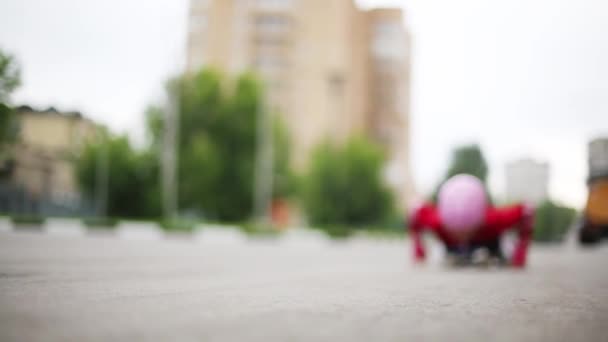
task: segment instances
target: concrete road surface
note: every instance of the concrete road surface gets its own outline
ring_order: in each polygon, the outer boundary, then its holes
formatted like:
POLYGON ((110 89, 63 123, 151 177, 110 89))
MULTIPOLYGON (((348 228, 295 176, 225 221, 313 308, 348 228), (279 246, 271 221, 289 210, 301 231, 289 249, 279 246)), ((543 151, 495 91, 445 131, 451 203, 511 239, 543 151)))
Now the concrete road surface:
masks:
POLYGON ((270 243, 249 243, 243 247, 226 245, 209 246, 187 241, 123 241, 107 237, 57 237, 28 233, 0 233, 0 341, 136 341, 143 340, 176 341, 400 341, 432 340, 453 341, 491 340, 506 341, 608 341, 608 247, 583 252, 573 247, 536 247, 532 253, 530 266, 526 271, 490 270, 447 270, 438 265, 415 267, 410 264, 405 243, 386 243, 358 242, 283 246, 270 243))

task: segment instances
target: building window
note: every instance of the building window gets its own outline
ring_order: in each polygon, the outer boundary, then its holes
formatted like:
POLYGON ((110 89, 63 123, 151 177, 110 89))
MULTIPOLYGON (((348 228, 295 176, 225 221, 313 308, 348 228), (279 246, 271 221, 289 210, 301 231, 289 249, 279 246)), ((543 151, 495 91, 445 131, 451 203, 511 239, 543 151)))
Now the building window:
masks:
POLYGON ((198 45, 196 46, 191 48, 189 65, 190 65, 192 69, 197 69, 202 67, 206 64, 204 49, 202 46, 198 45))
POLYGON ((264 33, 281 33, 285 32, 289 29, 290 23, 289 19, 287 17, 278 15, 260 15, 255 17, 254 25, 257 31, 264 33))
POLYGON ((260 36, 255 38, 255 46, 261 49, 272 48, 281 48, 284 46, 289 44, 289 41, 283 36, 260 36))
POLYGON ((373 33, 372 52, 375 57, 386 59, 401 59, 406 57, 406 41, 403 29, 400 22, 379 22, 374 26, 373 33))
POLYGON ((189 28, 190 32, 199 32, 204 31, 207 27, 207 16, 204 14, 192 14, 190 17, 189 28))
POLYGON ((190 0, 192 1, 191 4, 192 9, 196 9, 194 10, 201 9, 205 9, 209 6, 210 0, 190 0))
POLYGON ((256 0, 256 4, 257 8, 267 10, 284 10, 293 8, 293 7, 295 0, 256 0))
POLYGON ((255 67, 263 71, 275 71, 280 69, 284 67, 286 63, 282 58, 268 54, 258 54, 255 59, 255 67))

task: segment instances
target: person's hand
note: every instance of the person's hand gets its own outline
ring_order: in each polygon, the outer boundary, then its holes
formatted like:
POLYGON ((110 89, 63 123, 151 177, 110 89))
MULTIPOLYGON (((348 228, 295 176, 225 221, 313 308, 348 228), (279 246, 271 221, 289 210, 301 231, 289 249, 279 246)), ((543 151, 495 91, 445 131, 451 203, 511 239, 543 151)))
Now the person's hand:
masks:
POLYGON ((529 220, 533 219, 536 210, 536 206, 533 204, 529 202, 527 202, 523 204, 523 215, 525 219, 529 220))
POLYGON ((518 268, 524 268, 526 264, 528 246, 528 242, 524 240, 518 242, 515 249, 512 257, 512 261, 511 263, 513 267, 518 268))
POLYGON ((414 261, 417 263, 423 263, 425 259, 426 255, 425 256, 425 251, 422 247, 421 245, 416 245, 414 249, 414 261))
POLYGON ((418 212, 424 205, 424 201, 419 198, 415 198, 410 201, 410 203, 408 207, 408 221, 411 222, 415 219, 418 212))

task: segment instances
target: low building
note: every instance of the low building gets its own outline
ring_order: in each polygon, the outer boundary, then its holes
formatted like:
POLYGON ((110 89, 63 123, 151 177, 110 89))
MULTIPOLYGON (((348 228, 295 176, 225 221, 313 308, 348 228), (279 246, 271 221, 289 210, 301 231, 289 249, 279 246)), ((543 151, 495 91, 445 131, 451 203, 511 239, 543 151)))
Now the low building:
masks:
POLYGON ((549 165, 545 162, 540 162, 530 159, 521 159, 507 164, 506 169, 506 196, 508 201, 523 201, 535 204, 539 204, 548 198, 549 165))
POLYGON ((74 167, 75 158, 85 143, 90 139, 94 139, 97 133, 97 125, 90 120, 84 117, 78 112, 60 112, 52 107, 46 110, 36 110, 28 106, 21 106, 16 109, 17 121, 17 138, 11 148, 10 171, 7 176, 8 182, 11 186, 19 188, 32 201, 47 201, 60 204, 77 206, 81 200, 74 167))

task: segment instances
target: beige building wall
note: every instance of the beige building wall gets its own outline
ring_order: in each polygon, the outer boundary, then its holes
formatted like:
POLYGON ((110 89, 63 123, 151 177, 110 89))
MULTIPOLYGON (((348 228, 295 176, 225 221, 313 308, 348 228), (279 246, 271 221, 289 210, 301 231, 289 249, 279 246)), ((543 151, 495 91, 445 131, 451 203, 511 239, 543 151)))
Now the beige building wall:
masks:
POLYGON ((508 201, 522 201, 531 203, 537 205, 548 198, 549 166, 547 162, 540 162, 530 159, 520 159, 507 164, 505 169, 506 181, 506 196, 508 201))
POLYGON ((339 142, 356 132, 364 133, 367 108, 366 98, 363 94, 365 90, 367 70, 364 51, 365 43, 365 35, 359 33, 363 27, 360 22, 361 16, 350 0, 336 0, 332 1, 312 0, 298 2, 301 6, 298 12, 298 27, 293 75, 292 105, 286 111, 292 124, 292 134, 295 133, 296 145, 299 145, 300 162, 304 163, 313 147, 325 138, 331 138, 339 142))
POLYGON ((76 155, 81 149, 87 140, 95 138, 96 132, 95 124, 76 113, 59 113, 53 110, 43 111, 26 110, 21 109, 17 112, 19 116, 19 130, 18 141, 14 148, 15 168, 12 181, 23 186, 33 195, 42 196, 62 197, 66 198, 78 196, 78 189, 73 162, 76 155))
POLYGON ((367 26, 369 31, 370 79, 369 83, 371 87, 370 95, 371 107, 368 119, 368 129, 376 141, 384 145, 389 158, 386 168, 386 177, 388 182, 396 191, 401 206, 406 207, 408 200, 415 194, 410 169, 410 89, 411 39, 403 24, 404 19, 401 9, 378 9, 367 12, 367 26))
POLYGON ((403 24, 402 11, 394 9, 363 11, 356 7, 353 0, 192 0, 191 4, 188 68, 192 72, 204 66, 212 66, 234 75, 251 68, 261 75, 267 87, 267 104, 283 115, 292 135, 295 168, 303 168, 309 159, 311 150, 325 138, 341 142, 351 135, 357 133, 370 135, 385 147, 390 160, 387 167, 387 179, 398 194, 400 205, 404 205, 411 191, 409 168, 409 38, 403 24), (387 27, 387 33, 382 36, 382 27, 387 27))

